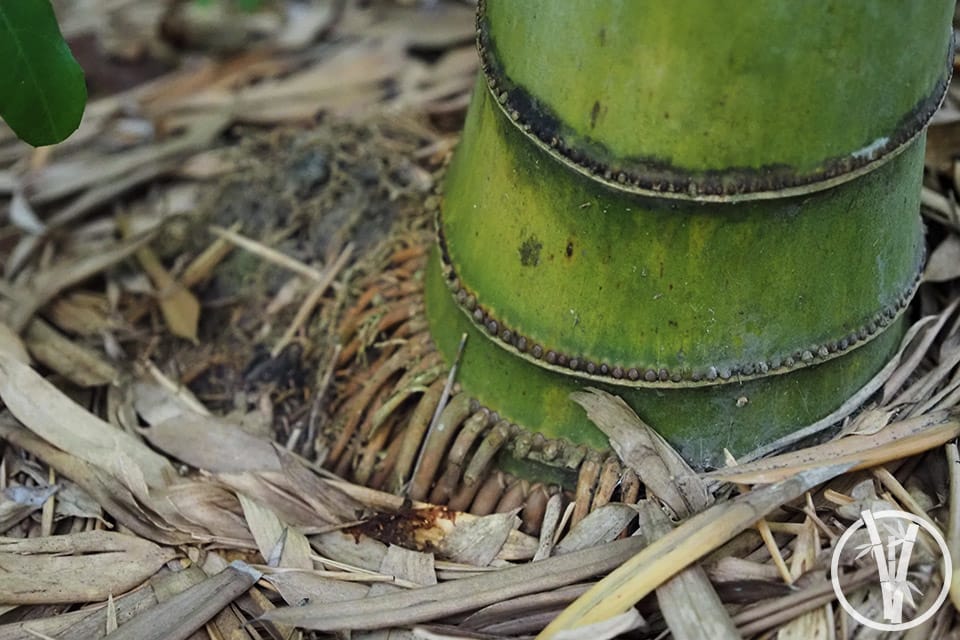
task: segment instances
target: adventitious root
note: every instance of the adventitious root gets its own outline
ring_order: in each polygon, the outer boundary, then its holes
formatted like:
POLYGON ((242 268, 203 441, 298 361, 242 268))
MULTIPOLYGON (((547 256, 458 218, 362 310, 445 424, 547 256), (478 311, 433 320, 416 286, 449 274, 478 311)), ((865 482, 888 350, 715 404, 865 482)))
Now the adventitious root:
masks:
POLYGON ((480 515, 519 509, 525 532, 538 533, 548 499, 558 493, 572 506, 571 525, 610 501, 636 502, 642 488, 634 472, 625 469, 611 451, 596 451, 559 439, 548 439, 500 417, 494 408, 483 406, 453 384, 449 398, 437 414, 449 371, 430 339, 424 308, 422 278, 432 234, 419 231, 391 255, 387 267, 364 280, 361 293, 340 324, 341 351, 337 379, 342 380, 329 430, 318 440, 317 449, 325 453, 324 465, 341 476, 361 484, 480 515), (529 473, 530 463, 544 470, 547 480, 519 476, 529 473))

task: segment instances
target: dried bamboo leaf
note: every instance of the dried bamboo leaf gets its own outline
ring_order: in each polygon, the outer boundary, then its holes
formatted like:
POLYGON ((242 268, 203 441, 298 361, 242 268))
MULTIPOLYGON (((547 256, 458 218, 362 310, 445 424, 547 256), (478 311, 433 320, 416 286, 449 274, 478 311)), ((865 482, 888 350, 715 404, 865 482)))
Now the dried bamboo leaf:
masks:
MULTIPOLYGON (((424 586, 429 586, 437 584, 437 579, 433 554, 405 549, 391 544, 379 568, 379 572, 405 581, 409 584, 424 586)), ((370 588, 366 597, 370 598, 397 591, 402 588, 396 585, 387 583, 375 583, 370 588)))
POLYGON ((746 464, 707 473, 706 477, 742 484, 750 484, 776 482, 790 477, 801 471, 816 469, 828 464, 848 464, 854 470, 867 468, 919 453, 941 445, 960 435, 960 422, 951 411, 942 410, 893 423, 869 436, 851 435, 838 440, 746 464))
POLYGON ((155 232, 151 231, 119 243, 109 249, 60 263, 55 267, 38 274, 30 283, 11 292, 15 303, 6 318, 8 325, 15 331, 22 331, 39 308, 54 298, 60 292, 102 271, 128 257, 151 240, 155 232))
POLYGON ((311 571, 281 570, 266 575, 265 580, 273 584, 288 605, 296 607, 311 603, 330 603, 360 599, 366 597, 369 587, 361 584, 328 578, 311 571))
POLYGON ((213 482, 199 480, 194 482, 182 482, 166 488, 152 491, 150 504, 161 517, 165 523, 181 531, 187 532, 197 540, 214 541, 229 547, 250 548, 254 546, 253 537, 242 514, 242 508, 236 494, 213 482))
POLYGON ((316 630, 375 629, 409 625, 475 609, 515 597, 562 587, 611 570, 635 553, 642 543, 638 538, 630 538, 561 556, 439 584, 434 586, 372 598, 332 604, 313 604, 302 607, 278 609, 266 615, 266 619, 316 630))
POLYGON ((909 349, 900 349, 902 353, 898 354, 900 363, 897 369, 884 385, 881 404, 888 404, 894 393, 899 390, 924 358, 937 335, 956 310, 960 301, 959 297, 937 315, 924 318, 917 322, 915 326, 925 323, 916 345, 908 343, 905 337, 904 343, 909 344, 909 349))
POLYGON ((0 352, 0 396, 10 412, 28 428, 58 448, 91 464, 102 468, 121 481, 137 496, 146 496, 148 487, 164 487, 177 475, 166 459, 129 434, 116 428, 87 411, 28 366, 0 352))
MULTIPOLYGON (((740 636, 703 568, 694 564, 680 572, 657 588, 656 593, 661 612, 670 630, 672 637, 677 640, 699 640, 703 638, 738 640, 740 636)), ((658 506, 648 499, 640 503, 640 521, 639 530, 651 541, 668 534, 673 528, 666 516, 658 506)))
POLYGON ((558 631, 582 626, 610 618, 627 610, 658 586, 694 561, 726 542, 777 507, 796 498, 816 486, 848 470, 848 465, 835 465, 802 472, 783 482, 760 488, 726 503, 716 505, 690 518, 616 569, 570 606, 541 633, 539 638, 553 638, 558 631))
POLYGON ((104 637, 108 640, 185 640, 231 602, 255 584, 262 574, 240 561, 234 561, 227 569, 182 592, 122 625, 114 632, 104 637))
POLYGON ((362 510, 358 505, 335 489, 321 481, 308 470, 304 468, 305 474, 313 478, 314 482, 299 483, 284 471, 278 472, 247 472, 239 474, 218 474, 217 479, 225 485, 256 500, 273 511, 286 523, 301 528, 306 532, 350 521, 362 510))
POLYGON ((81 387, 93 387, 109 384, 117 380, 119 376, 118 370, 95 351, 72 341, 41 319, 35 318, 29 323, 25 336, 27 348, 36 360, 81 387))
POLYGON ((923 280, 927 282, 945 282, 960 277, 960 236, 951 233, 935 248, 931 254, 924 271, 923 280))
POLYGON ((514 510, 507 513, 493 514, 466 521, 457 519, 436 546, 440 554, 450 560, 481 567, 489 566, 497 556, 511 532, 519 527, 522 522, 514 510))
POLYGON ((276 453, 270 441, 252 435, 223 419, 212 416, 203 416, 188 411, 155 424, 141 432, 150 443, 167 454, 197 468, 216 473, 234 473, 259 470, 280 470, 281 466, 276 453))
POLYGON ((619 503, 610 503, 590 513, 578 523, 571 530, 554 548, 555 556, 613 541, 637 515, 636 507, 619 503))
POLYGON ((177 555, 174 550, 163 548, 145 540, 132 536, 102 531, 93 531, 64 535, 23 539, 0 538, 0 602, 18 604, 76 603, 103 600, 113 593, 121 593, 139 584, 153 574, 165 563, 177 555))
MULTIPOLYGON (((833 631, 833 618, 831 605, 826 606, 806 612, 782 626, 778 632, 778 639, 789 640, 800 640, 828 638, 833 631)), ((804 574, 817 569, 817 559, 820 549, 816 525, 811 518, 807 517, 804 522, 804 528, 798 536, 794 545, 794 551, 791 561, 791 575, 795 580, 804 574)))
POLYGON ((128 488, 107 472, 74 456, 61 451, 22 427, 9 414, 0 414, 0 438, 11 442, 37 456, 59 473, 71 479, 92 497, 119 522, 136 534, 162 544, 183 544, 191 540, 192 536, 171 526, 153 510, 149 509, 135 498, 128 488))
POLYGON ((209 415, 209 413, 196 397, 185 387, 169 379, 149 361, 145 365, 147 375, 133 383, 131 387, 133 405, 137 413, 151 426, 166 420, 184 415, 209 415))
POLYGON ((240 492, 237 496, 243 509, 244 516, 260 552, 270 566, 309 570, 314 569, 310 554, 310 546, 305 536, 297 530, 286 525, 271 511, 240 492))
POLYGON ((717 582, 752 581, 761 581, 772 582, 780 579, 779 571, 773 565, 754 561, 734 556, 724 556, 708 567, 708 573, 712 581, 717 582))
MULTIPOLYGON (((733 618, 743 636, 751 636, 776 627, 806 612, 828 604, 836 599, 832 581, 826 578, 825 572, 817 571, 811 577, 810 586, 781 597, 766 600, 740 610, 733 618)), ((840 582, 843 593, 854 593, 858 589, 876 580, 876 566, 869 566, 841 577, 840 582)))
POLYGON ((541 560, 550 556, 555 546, 558 526, 560 526, 563 497, 559 494, 555 494, 548 499, 544 513, 538 545, 537 549, 533 557, 534 562, 541 560))
POLYGON ((584 392, 573 392, 570 398, 586 409, 589 418, 609 437, 612 446, 625 464, 635 471, 650 492, 651 491, 680 517, 699 512, 708 506, 711 500, 701 480, 683 459, 620 398, 598 389, 591 388, 584 392))
POLYGON ((333 531, 328 533, 313 536, 309 538, 311 545, 325 557, 370 571, 377 572, 387 552, 388 546, 367 536, 358 536, 340 531, 333 531))
POLYGON ((136 147, 121 153, 97 156, 97 162, 90 162, 90 158, 76 157, 46 166, 40 171, 31 175, 27 183, 33 203, 43 203, 59 198, 84 188, 113 182, 151 165, 167 165, 172 160, 189 152, 207 149, 213 139, 230 121, 229 114, 208 111, 195 114, 190 120, 178 122, 178 127, 184 130, 182 134, 158 143, 136 147))
POLYGON ((37 486, 26 486, 17 484, 6 487, 0 494, 0 532, 7 530, 40 508, 48 498, 55 494, 58 490, 57 485, 37 486))
POLYGON ((630 607, 628 611, 601 621, 595 622, 573 630, 564 630, 559 632, 554 636, 556 640, 581 640, 586 637, 595 640, 606 640, 619 637, 623 634, 643 626, 645 623, 636 609, 630 607))
POLYGON ((569 604, 591 587, 593 583, 572 585, 551 591, 509 599, 488 606, 470 615, 461 623, 461 627, 491 633, 491 627, 500 623, 534 614, 539 611, 549 610, 569 604))
POLYGON ((136 257, 153 282, 157 292, 157 299, 166 325, 172 334, 197 344, 197 329, 199 321, 200 303, 189 290, 173 278, 147 245, 137 250, 136 257))
POLYGON ((8 354, 12 358, 28 365, 30 364, 30 358, 26 348, 19 336, 6 324, 0 319, 0 352, 8 354))
POLYGON ((57 493, 56 506, 56 516, 58 520, 64 518, 86 518, 102 520, 103 512, 100 506, 92 496, 76 484, 63 478, 58 481, 60 488, 57 493))
POLYGON ((59 329, 69 334, 85 337, 99 336, 106 331, 114 330, 121 327, 122 323, 110 317, 110 304, 106 296, 84 291, 64 293, 49 304, 45 310, 45 316, 59 329))
MULTIPOLYGON (((107 614, 106 607, 87 608, 42 618, 0 625, 0 640, 35 640, 39 637, 53 637, 59 640, 98 640, 105 635, 107 614)), ((136 589, 115 599, 117 624, 122 624, 157 604, 153 589, 148 587, 136 589)), ((161 572, 149 581, 154 584, 176 574, 166 573, 161 572)))

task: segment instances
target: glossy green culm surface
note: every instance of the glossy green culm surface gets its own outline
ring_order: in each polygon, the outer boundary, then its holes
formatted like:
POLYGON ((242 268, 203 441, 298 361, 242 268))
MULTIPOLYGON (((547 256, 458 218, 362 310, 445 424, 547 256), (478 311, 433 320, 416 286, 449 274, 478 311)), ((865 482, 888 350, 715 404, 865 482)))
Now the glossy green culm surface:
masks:
POLYGON ((492 106, 489 93, 479 87, 466 124, 462 146, 447 172, 443 226, 452 264, 465 284, 502 324, 550 349, 612 365, 687 372, 738 367, 836 341, 867 323, 880 310, 912 287, 922 255, 922 230, 918 209, 923 157, 922 139, 874 172, 833 189, 793 198, 732 204, 713 204, 645 198, 609 190, 546 156, 492 106))
POLYGON ((787 2, 768 0, 601 1, 589 0, 484 0, 484 20, 490 36, 490 55, 508 81, 526 91, 539 110, 554 115, 578 147, 591 149, 612 164, 693 174, 782 170, 801 176, 819 173, 828 160, 873 154, 895 139, 903 128, 920 129, 912 114, 936 107, 948 70, 953 0, 798 0, 787 2))

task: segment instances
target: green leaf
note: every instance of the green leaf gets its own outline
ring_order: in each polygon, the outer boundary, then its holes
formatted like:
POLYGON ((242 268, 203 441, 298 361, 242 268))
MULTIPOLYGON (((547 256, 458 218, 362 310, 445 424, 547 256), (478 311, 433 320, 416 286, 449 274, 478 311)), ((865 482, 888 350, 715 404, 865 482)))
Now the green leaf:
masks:
POLYGON ((87 95, 83 72, 63 38, 49 0, 0 0, 0 116, 21 139, 34 146, 54 144, 67 138, 79 125, 83 113, 87 95))

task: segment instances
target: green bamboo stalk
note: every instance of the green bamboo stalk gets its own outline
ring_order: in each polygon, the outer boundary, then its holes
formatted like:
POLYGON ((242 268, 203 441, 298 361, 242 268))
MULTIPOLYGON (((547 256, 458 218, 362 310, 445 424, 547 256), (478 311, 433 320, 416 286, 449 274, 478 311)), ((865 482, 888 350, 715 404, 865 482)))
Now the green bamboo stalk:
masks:
POLYGON ((620 395, 697 467, 720 464, 724 447, 738 455, 828 414, 879 370, 897 346, 904 326, 903 314, 918 284, 924 249, 919 209, 925 126, 943 97, 952 62, 951 1, 908 3, 885 0, 815 3, 758 3, 723 0, 678 3, 484 0, 478 7, 478 44, 483 65, 459 147, 450 165, 437 218, 439 243, 427 275, 427 309, 435 342, 451 360, 462 333, 471 334, 459 371, 463 389, 513 423, 560 443, 558 455, 543 455, 523 445, 499 462, 513 473, 529 472, 531 461, 575 469, 587 449, 607 449, 606 440, 567 396, 589 384, 620 395))

